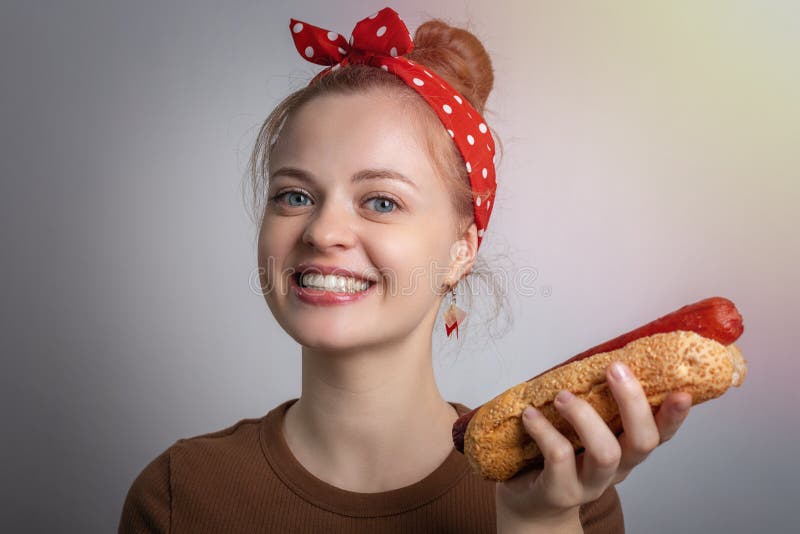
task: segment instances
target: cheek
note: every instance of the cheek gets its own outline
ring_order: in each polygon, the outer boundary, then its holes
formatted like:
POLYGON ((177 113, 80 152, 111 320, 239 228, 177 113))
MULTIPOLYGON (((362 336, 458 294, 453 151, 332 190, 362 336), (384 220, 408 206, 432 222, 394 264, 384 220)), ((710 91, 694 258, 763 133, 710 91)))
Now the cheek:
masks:
POLYGON ((300 217, 291 217, 291 218, 267 215, 260 229, 259 240, 259 248, 266 251, 271 254, 276 255, 290 250, 294 244, 300 237, 304 231, 303 222, 300 217))
POLYGON ((280 288, 281 281, 279 277, 282 267, 286 262, 291 249, 291 240, 288 232, 283 230, 277 225, 266 221, 262 226, 259 232, 257 254, 258 258, 259 274, 263 288, 280 288))
POLYGON ((388 235, 384 233, 379 240, 374 241, 375 244, 369 254, 375 266, 379 268, 390 295, 395 295, 408 297, 412 295, 427 298, 434 295, 446 273, 448 265, 447 261, 448 245, 429 231, 421 230, 417 232, 392 233, 388 235))

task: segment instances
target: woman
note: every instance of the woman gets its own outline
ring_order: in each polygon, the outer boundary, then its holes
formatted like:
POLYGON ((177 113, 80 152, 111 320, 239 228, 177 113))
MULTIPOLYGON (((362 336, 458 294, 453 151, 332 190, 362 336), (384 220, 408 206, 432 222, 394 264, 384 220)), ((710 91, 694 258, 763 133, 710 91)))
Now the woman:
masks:
MULTIPOLYGON (((280 326, 302 346, 302 393, 258 419, 245 419, 224 430, 178 441, 142 470, 127 495, 119 531, 200 532, 623 532, 622 510, 614 487, 659 444, 672 436, 688 413, 689 395, 673 393, 654 417, 637 381, 608 368, 609 385, 619 405, 625 432, 617 439, 590 405, 565 393, 556 406, 582 438, 586 451, 576 457, 568 440, 534 412, 523 423, 545 454, 544 470, 526 472, 500 484, 478 478, 452 444, 451 427, 466 406, 444 400, 435 382, 432 364, 432 334, 443 298, 471 274, 494 199, 494 143, 480 114, 493 84, 491 61, 473 34, 432 19, 419 27, 412 41, 396 12, 386 8, 358 23, 349 43, 337 34, 293 19, 291 26, 296 47, 305 58, 328 66, 307 87, 289 96, 272 113, 262 127, 251 162, 256 217, 260 222, 258 249, 260 279, 267 303, 280 326)), ((464 319, 453 306, 445 322, 449 333, 464 319)))

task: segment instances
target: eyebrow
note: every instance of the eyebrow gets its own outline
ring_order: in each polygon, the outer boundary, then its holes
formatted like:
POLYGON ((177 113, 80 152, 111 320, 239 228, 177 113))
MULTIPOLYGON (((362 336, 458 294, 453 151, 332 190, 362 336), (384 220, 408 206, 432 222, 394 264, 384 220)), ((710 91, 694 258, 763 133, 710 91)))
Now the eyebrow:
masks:
MULTIPOLYGON (((358 183, 371 180, 389 179, 405 183, 418 190, 417 186, 412 180, 401 173, 388 169, 364 169, 354 174, 351 179, 351 183, 358 183)), ((270 180, 278 176, 288 176, 296 178, 302 181, 313 183, 317 180, 312 173, 295 167, 281 167, 269 175, 270 180)))

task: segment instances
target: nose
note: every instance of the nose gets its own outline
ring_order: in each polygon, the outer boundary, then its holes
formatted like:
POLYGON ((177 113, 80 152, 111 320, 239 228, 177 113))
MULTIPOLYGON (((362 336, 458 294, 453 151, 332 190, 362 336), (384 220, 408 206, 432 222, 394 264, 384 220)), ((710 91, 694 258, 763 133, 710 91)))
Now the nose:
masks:
POLYGON ((322 250, 332 247, 350 248, 354 245, 356 238, 352 225, 352 214, 344 207, 334 201, 329 201, 321 204, 308 221, 302 236, 303 243, 315 248, 322 250))

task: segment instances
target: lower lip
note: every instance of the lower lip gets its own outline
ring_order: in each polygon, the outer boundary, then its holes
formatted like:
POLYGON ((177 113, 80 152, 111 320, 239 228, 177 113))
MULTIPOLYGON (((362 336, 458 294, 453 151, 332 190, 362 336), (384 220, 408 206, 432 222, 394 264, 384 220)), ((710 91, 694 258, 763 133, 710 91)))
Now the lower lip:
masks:
POLYGON ((295 276, 289 276, 290 280, 291 286, 296 296, 302 301, 309 304, 320 305, 333 305, 350 303, 358 301, 364 298, 373 292, 376 285, 373 281, 366 290, 360 291, 354 293, 342 292, 337 292, 300 286, 295 276))

